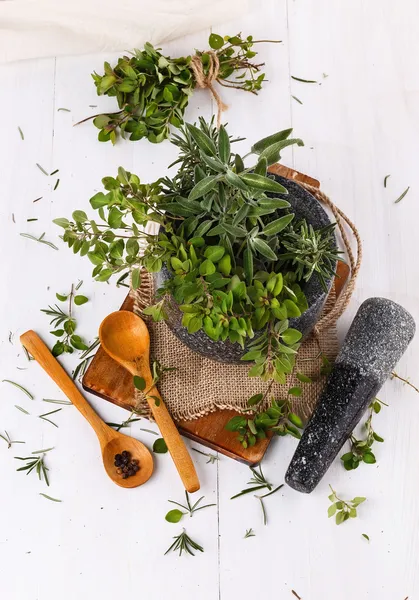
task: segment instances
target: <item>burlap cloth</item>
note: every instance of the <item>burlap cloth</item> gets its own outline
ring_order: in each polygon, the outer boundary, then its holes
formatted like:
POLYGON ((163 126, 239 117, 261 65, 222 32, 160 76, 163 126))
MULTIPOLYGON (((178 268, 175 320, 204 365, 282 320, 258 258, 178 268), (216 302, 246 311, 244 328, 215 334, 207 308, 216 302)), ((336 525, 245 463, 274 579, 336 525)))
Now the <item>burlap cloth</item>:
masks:
MULTIPOLYGON (((219 409, 232 409, 240 412, 247 408, 247 401, 252 395, 265 391, 269 384, 256 377, 248 377, 249 363, 241 365, 223 364, 204 357, 194 352, 177 339, 164 322, 155 323, 149 318, 142 315, 142 310, 154 302, 153 276, 144 271, 140 289, 130 291, 134 299, 134 311, 145 319, 149 328, 151 343, 151 357, 157 360, 166 367, 175 367, 176 370, 165 374, 159 382, 158 387, 172 416, 177 420, 193 420, 219 409)), ((304 341, 299 349, 295 369, 288 377, 285 385, 274 383, 265 402, 268 406, 272 397, 279 399, 287 399, 287 391, 292 386, 299 386, 304 391, 300 397, 290 397, 294 411, 306 420, 311 415, 324 384, 325 377, 319 377, 323 353, 331 362, 335 359, 338 349, 336 322, 338 318, 346 308, 353 290, 361 259, 361 242, 356 228, 346 216, 319 189, 304 185, 309 191, 330 208, 336 219, 342 240, 351 268, 351 276, 337 303, 333 285, 321 317, 313 333, 304 341), (356 261, 353 255, 344 222, 352 231, 358 244, 356 261), (296 377, 298 371, 314 379, 312 383, 301 383, 296 377)), ((137 392, 137 408, 147 413, 147 404, 141 396, 141 392, 137 392)))

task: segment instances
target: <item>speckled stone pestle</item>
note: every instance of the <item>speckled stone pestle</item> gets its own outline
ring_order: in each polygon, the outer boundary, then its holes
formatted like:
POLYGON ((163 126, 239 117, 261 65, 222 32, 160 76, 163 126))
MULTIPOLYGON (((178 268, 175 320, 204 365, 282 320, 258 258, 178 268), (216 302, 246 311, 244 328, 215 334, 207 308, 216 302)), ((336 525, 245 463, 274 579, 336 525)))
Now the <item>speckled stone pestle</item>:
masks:
POLYGON ((285 479, 287 484, 300 492, 309 493, 317 486, 373 399, 405 351, 415 332, 415 323, 412 317, 404 308, 390 300, 382 298, 370 298, 361 305, 349 330, 313 415, 302 436, 287 471, 285 479))

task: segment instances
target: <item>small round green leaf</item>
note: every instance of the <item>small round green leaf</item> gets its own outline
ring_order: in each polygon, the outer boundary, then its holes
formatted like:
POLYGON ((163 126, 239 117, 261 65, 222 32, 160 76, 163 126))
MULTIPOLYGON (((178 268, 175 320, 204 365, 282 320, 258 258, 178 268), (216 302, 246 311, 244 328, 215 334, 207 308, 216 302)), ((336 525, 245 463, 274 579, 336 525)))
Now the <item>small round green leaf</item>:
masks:
POLYGON ((184 513, 178 509, 173 509, 168 512, 165 517, 165 520, 171 523, 177 523, 181 520, 185 513, 184 513))
POLYGON ((168 449, 165 441, 163 438, 159 438, 157 439, 156 439, 153 445, 153 451, 156 453, 167 453, 168 449))

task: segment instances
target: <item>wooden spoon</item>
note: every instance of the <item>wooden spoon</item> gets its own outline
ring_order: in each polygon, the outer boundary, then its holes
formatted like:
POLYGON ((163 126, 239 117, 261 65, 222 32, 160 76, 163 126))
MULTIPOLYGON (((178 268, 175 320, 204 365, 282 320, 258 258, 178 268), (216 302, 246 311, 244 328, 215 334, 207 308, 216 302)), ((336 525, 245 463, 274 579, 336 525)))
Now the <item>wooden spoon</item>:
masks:
POLYGON ((21 343, 36 360, 87 420, 95 431, 100 443, 105 470, 114 483, 125 488, 134 488, 143 484, 151 477, 153 470, 153 458, 146 446, 139 441, 116 431, 105 424, 82 395, 78 389, 48 348, 34 331, 28 331, 20 337, 21 343), (129 451, 133 459, 138 459, 140 468, 136 474, 125 479, 117 473, 114 464, 115 455, 125 450, 129 451))
POLYGON ((201 487, 192 460, 184 443, 158 391, 153 382, 153 378, 150 370, 149 357, 150 342, 149 333, 146 325, 140 317, 129 311, 118 311, 111 314, 104 319, 99 330, 99 336, 102 347, 114 360, 123 366, 133 375, 141 376, 145 381, 146 398, 154 418, 166 443, 186 490, 190 492, 195 492, 201 487))

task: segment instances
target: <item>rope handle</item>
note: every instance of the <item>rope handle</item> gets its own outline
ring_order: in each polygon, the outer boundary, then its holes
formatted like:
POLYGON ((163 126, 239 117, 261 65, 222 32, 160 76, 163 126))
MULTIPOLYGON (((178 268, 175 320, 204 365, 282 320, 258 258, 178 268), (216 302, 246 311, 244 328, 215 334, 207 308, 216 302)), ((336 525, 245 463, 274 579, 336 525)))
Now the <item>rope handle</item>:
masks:
POLYGON ((314 335, 318 340, 322 331, 333 322, 337 321, 346 309, 352 296, 362 260, 362 244, 360 235, 355 225, 330 199, 330 198, 319 189, 309 184, 297 181, 297 183, 311 193, 317 200, 330 208, 336 220, 343 243, 344 248, 348 256, 351 270, 350 278, 344 290, 331 310, 323 317, 318 321, 313 330, 314 335), (356 241, 356 260, 353 252, 352 247, 344 227, 345 222, 348 225, 352 232, 356 241))

